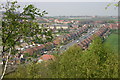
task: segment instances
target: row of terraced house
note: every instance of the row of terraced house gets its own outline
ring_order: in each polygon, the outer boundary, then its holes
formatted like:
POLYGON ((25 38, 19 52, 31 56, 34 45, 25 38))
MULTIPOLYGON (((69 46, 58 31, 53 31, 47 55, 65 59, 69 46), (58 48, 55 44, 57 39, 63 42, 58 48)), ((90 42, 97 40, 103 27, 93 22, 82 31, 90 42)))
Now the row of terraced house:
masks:
POLYGON ((41 54, 39 53, 43 54, 43 52, 51 49, 62 43, 66 43, 71 40, 73 39, 77 39, 75 38, 80 37, 83 32, 87 31, 89 27, 86 25, 85 25, 76 31, 69 34, 63 35, 62 35, 58 37, 54 40, 52 41, 54 42, 50 42, 43 44, 41 44, 41 45, 30 48, 26 49, 23 51, 20 52, 23 53, 29 53, 31 55, 35 53, 37 54, 41 54))
MULTIPOLYGON (((75 32, 70 33, 65 35, 62 35, 58 37, 54 40, 52 41, 54 42, 50 42, 43 44, 39 45, 41 46, 37 46, 30 48, 29 48, 21 52, 22 53, 30 53, 31 56, 34 52, 35 53, 39 54, 42 53, 42 55, 44 51, 46 51, 50 50, 58 45, 62 43, 66 43, 72 40, 73 39, 75 39, 81 36, 84 32, 88 30, 89 27, 85 25, 79 29, 75 32)), ((86 38, 82 41, 78 43, 79 47, 80 45, 82 49, 86 49, 92 41, 94 39, 94 35, 100 36, 101 38, 105 38, 109 33, 110 35, 110 26, 108 25, 102 25, 104 26, 100 27, 100 29, 92 35, 86 38)))
POLYGON ((57 39, 53 41, 55 44, 56 45, 63 43, 66 43, 73 39, 75 39, 81 36, 84 32, 88 30, 89 27, 86 25, 84 25, 84 26, 78 29, 77 31, 69 33, 70 34, 63 35, 56 38, 57 39))
POLYGON ((103 26, 96 32, 92 35, 88 37, 82 41, 78 43, 79 46, 83 49, 89 48, 88 47, 94 38, 95 36, 96 35, 104 39, 106 38, 106 36, 110 34, 110 29, 108 25, 105 25, 103 26))

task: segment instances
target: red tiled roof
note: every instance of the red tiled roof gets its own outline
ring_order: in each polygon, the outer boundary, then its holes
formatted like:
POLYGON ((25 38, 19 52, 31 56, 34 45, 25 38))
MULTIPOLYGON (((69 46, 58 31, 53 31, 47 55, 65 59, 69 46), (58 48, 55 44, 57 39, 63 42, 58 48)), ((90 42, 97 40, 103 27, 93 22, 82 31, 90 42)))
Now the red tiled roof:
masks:
POLYGON ((87 44, 83 41, 80 43, 84 45, 82 46, 85 46, 87 44))
POLYGON ((72 36, 70 34, 66 34, 70 37, 72 36))
POLYGON ((52 43, 51 42, 47 42, 46 45, 52 45, 52 43))
POLYGON ((89 42, 91 42, 91 40, 89 38, 85 39, 89 42))
POLYGON ((87 45, 89 43, 86 38, 84 41, 87 45))
POLYGON ((41 45, 43 49, 45 46, 44 44, 41 45))
POLYGON ((36 46, 37 49, 42 49, 46 46, 41 45, 40 46, 36 46))
POLYGON ((31 48, 29 48, 22 52, 23 53, 28 53, 33 54, 34 52, 35 51, 31 48))
POLYGON ((39 49, 36 47, 31 48, 35 51, 37 51, 39 49))
POLYGON ((83 44, 79 43, 78 45, 82 48, 83 48, 83 44))
POLYGON ((111 29, 120 27, 116 24, 110 24, 110 26, 109 26, 111 29))
POLYGON ((60 43, 60 40, 58 39, 56 40, 55 40, 52 42, 56 45, 60 43))
POLYGON ((42 56, 39 58, 45 61, 50 60, 54 60, 56 58, 52 55, 50 55, 46 54, 42 56))
POLYGON ((88 39, 91 41, 93 40, 89 37, 88 39))
POLYGON ((99 32, 94 33, 99 36, 99 32))

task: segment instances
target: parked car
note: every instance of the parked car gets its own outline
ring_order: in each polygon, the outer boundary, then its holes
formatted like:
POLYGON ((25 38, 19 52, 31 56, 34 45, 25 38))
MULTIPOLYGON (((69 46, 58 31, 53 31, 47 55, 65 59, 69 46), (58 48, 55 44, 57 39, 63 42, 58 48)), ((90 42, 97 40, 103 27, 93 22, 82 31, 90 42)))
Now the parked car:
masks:
POLYGON ((60 48, 63 48, 63 46, 60 46, 60 48))
POLYGON ((77 44, 79 41, 80 40, 77 40, 77 44))

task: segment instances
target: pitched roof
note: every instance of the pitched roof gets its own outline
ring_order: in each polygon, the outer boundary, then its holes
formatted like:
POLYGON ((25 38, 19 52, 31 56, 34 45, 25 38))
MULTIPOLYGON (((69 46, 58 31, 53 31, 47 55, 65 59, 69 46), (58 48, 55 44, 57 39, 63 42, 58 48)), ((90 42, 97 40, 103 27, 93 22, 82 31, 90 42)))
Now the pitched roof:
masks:
POLYGON ((57 39, 52 42, 57 45, 58 43, 59 45, 60 41, 61 40, 57 39))
POLYGON ((91 41, 89 38, 85 39, 88 41, 89 44, 91 41))
POLYGON ((82 48, 83 48, 83 44, 79 43, 78 45, 82 48))
POLYGON ((84 41, 87 45, 89 43, 86 38, 84 41))
POLYGON ((23 53, 28 53, 33 54, 34 52, 35 51, 31 48, 29 48, 24 51, 21 52, 23 53))
POLYGON ((83 41, 80 43, 84 45, 82 46, 85 46, 87 44, 83 41))
POLYGON ((52 55, 44 54, 46 55, 43 55, 39 58, 45 61, 52 60, 54 60, 56 58, 52 55))

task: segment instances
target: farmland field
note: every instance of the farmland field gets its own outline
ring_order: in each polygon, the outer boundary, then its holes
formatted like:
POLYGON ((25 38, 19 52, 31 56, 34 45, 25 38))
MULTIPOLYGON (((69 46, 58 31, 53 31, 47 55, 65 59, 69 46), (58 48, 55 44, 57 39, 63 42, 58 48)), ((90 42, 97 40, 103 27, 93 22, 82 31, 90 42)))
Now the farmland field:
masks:
POLYGON ((106 45, 104 46, 109 46, 113 52, 114 51, 116 53, 118 53, 118 31, 113 31, 112 34, 110 34, 108 38, 106 40, 104 44, 106 45))

